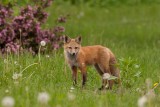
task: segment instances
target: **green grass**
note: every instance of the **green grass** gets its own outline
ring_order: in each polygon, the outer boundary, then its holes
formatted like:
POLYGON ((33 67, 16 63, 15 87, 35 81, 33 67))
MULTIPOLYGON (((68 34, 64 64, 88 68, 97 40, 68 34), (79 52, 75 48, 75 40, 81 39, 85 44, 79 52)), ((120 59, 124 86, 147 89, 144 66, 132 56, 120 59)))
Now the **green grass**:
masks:
MULTIPOLYGON (((147 78, 153 79, 151 83, 160 82, 160 65, 159 67, 160 59, 160 29, 159 31, 160 25, 160 5, 154 4, 150 5, 125 6, 102 8, 92 8, 84 6, 72 6, 64 4, 58 6, 56 3, 48 9, 50 16, 47 23, 44 27, 53 27, 55 24, 56 16, 65 14, 69 14, 68 22, 64 25, 66 29, 66 34, 71 37, 75 37, 78 35, 82 35, 82 45, 94 45, 99 44, 105 46, 109 48, 114 52, 118 59, 121 58, 128 59, 128 57, 132 57, 130 58, 137 61, 135 62, 140 65, 141 75, 140 77, 135 79, 134 83, 129 89, 124 85, 121 93, 117 93, 117 88, 114 88, 112 91, 100 92, 95 91, 101 86, 101 79, 97 72, 92 67, 88 67, 87 74, 88 72, 88 79, 85 90, 81 90, 81 76, 79 72, 78 85, 73 92, 76 97, 72 102, 68 98, 68 94, 72 85, 71 72, 68 66, 65 73, 64 67, 65 68, 63 53, 62 49, 53 54, 52 53, 48 59, 45 55, 41 55, 41 65, 34 65, 30 67, 24 71, 22 77, 19 79, 17 85, 12 78, 13 73, 15 72, 19 73, 21 71, 26 67, 34 63, 38 63, 38 56, 34 57, 27 53, 19 57, 10 55, 6 57, 0 59, 0 100, 5 96, 12 96, 16 101, 16 107, 38 107, 40 106, 37 102, 38 93, 44 91, 48 92, 50 96, 49 107, 56 107, 60 104, 60 107, 126 107, 136 107, 138 98, 143 95, 146 90, 146 86, 145 82, 147 78), (138 88, 142 89, 142 93, 135 90, 138 88), (4 91, 9 90, 9 93, 4 91)), ((151 107, 158 107, 160 104, 160 89, 159 86, 156 90, 156 96, 152 103, 151 107)), ((131 79, 135 78, 129 72, 128 77, 131 79)), ((125 80, 122 75, 123 80, 125 80)))

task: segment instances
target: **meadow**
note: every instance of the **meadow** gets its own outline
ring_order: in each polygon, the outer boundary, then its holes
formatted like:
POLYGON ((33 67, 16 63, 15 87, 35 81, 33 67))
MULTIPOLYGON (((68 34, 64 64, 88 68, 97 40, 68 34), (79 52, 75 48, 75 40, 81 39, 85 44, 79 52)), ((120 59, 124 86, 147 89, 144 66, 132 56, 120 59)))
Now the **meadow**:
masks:
MULTIPOLYGON (((82 35, 82 46, 91 45, 102 45, 108 47, 114 52, 118 60, 121 71, 122 86, 121 90, 116 87, 112 90, 100 91, 96 90, 101 86, 101 78, 93 67, 88 67, 87 72, 88 80, 85 89, 81 89, 81 73, 78 74, 78 86, 71 89, 72 85, 71 72, 68 66, 65 66, 63 52, 63 48, 60 49, 50 54, 41 54, 40 59, 40 63, 38 63, 40 57, 36 56, 32 56, 29 52, 18 56, 8 54, 0 58, 0 99, 6 96, 12 96, 15 100, 15 107, 54 107, 129 107, 136 107, 138 99, 146 93, 147 93, 147 89, 146 80, 150 78, 151 82, 149 87, 153 89, 153 84, 160 82, 160 43, 160 4, 154 4, 139 5, 129 6, 125 5, 117 6, 109 6, 105 8, 95 7, 91 7, 83 5, 74 6, 69 4, 58 4, 55 2, 51 7, 47 9, 50 15, 46 24, 42 27, 47 28, 52 28, 55 23, 56 16, 63 15, 68 15, 67 21, 64 25, 65 29, 65 34, 73 38, 79 35, 82 35), (37 100, 38 94, 41 92, 46 92, 49 94, 50 98, 48 105, 40 105, 37 100), (16 79, 13 78, 14 73, 19 73, 22 75, 16 79)), ((148 102, 147 107, 158 107, 160 104, 160 88, 158 87, 154 89, 155 95, 153 99, 148 102)))

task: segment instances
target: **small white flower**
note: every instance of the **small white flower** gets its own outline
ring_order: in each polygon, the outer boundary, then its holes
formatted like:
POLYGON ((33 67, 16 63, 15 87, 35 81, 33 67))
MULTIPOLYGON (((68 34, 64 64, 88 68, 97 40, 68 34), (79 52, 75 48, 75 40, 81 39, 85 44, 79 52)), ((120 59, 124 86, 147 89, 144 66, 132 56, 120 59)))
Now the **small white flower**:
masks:
POLYGON ((51 56, 47 55, 46 54, 46 58, 49 58, 51 56))
POLYGON ((50 98, 48 93, 46 92, 42 92, 38 94, 38 102, 41 104, 47 104, 50 98))
POLYGON ((110 74, 108 73, 104 73, 102 77, 104 79, 109 79, 110 78, 110 74))
POLYGON ((137 65, 133 66, 136 68, 140 68, 140 65, 135 64, 137 65))
POLYGON ((80 12, 77 16, 78 20, 79 19, 85 15, 84 12, 80 12))
POLYGON ((137 92, 141 92, 143 91, 139 88, 137 88, 136 90, 137 92))
POLYGON ((144 107, 147 102, 147 97, 145 96, 143 96, 139 98, 138 101, 138 107, 144 107))
POLYGON ((107 83, 105 86, 106 89, 110 87, 109 86, 107 83))
POLYGON ((1 103, 2 105, 2 107, 13 107, 15 103, 15 102, 13 98, 9 96, 7 96, 3 98, 1 103))
POLYGON ((15 63, 13 64, 18 65, 18 62, 16 61, 13 62, 15 63))
POLYGON ((7 59, 4 59, 4 63, 6 64, 8 62, 7 59))
POLYGON ((46 44, 46 42, 44 41, 42 41, 40 42, 41 46, 45 46, 46 44))
POLYGON ((68 98, 71 102, 72 101, 77 97, 72 93, 68 93, 68 98))
POLYGON ((14 73, 12 77, 15 81, 16 80, 19 78, 19 74, 15 73, 14 73))
POLYGON ((70 93, 71 91, 72 93, 75 88, 72 86, 70 89, 70 93))
POLYGON ((12 77, 12 79, 16 80, 20 78, 21 76, 22 78, 22 73, 17 74, 19 73, 14 73, 12 77))
POLYGON ((70 90, 74 90, 76 88, 72 87, 71 86, 70 90))
POLYGON ((6 88, 5 93, 8 93, 10 91, 7 89, 6 88))

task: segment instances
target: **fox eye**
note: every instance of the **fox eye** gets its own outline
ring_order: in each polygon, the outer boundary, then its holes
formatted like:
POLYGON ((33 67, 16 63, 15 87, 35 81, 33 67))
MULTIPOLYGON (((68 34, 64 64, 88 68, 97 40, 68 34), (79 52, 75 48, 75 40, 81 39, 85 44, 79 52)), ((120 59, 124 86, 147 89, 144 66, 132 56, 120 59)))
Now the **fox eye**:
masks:
POLYGON ((75 47, 75 49, 78 49, 78 47, 75 47))
POLYGON ((69 47, 67 48, 71 49, 73 48, 69 47))

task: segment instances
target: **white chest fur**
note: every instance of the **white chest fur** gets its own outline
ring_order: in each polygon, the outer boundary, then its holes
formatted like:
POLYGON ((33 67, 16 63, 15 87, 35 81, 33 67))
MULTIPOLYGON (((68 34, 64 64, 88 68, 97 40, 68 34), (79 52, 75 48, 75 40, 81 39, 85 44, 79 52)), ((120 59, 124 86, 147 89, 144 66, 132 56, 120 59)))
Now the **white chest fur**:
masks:
POLYGON ((79 67, 79 62, 78 64, 77 57, 75 56, 71 56, 73 55, 67 54, 65 51, 65 57, 68 62, 70 65, 71 66, 75 66, 79 67))
POLYGON ((77 66, 78 68, 79 64, 76 59, 69 59, 69 64, 72 66, 77 66))

